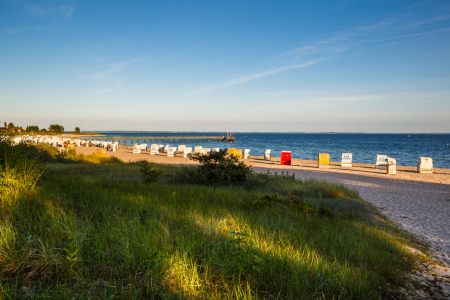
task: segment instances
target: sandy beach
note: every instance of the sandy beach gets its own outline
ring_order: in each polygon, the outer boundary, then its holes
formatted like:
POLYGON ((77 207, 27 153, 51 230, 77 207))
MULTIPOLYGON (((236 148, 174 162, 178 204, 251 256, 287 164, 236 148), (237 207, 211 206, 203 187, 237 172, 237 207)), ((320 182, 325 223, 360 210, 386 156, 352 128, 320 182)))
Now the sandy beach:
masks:
MULTIPOLYGON (((293 159, 290 166, 280 165, 280 158, 273 158, 269 161, 265 161, 262 157, 250 155, 250 159, 244 160, 246 164, 251 165, 256 172, 284 172, 295 173, 298 178, 313 178, 343 184, 351 188, 358 190, 363 198, 373 204, 381 211, 404 229, 430 245, 431 249, 435 251, 437 258, 449 266, 450 258, 450 169, 434 169, 433 174, 418 174, 415 167, 407 167, 397 166, 397 175, 386 175, 385 171, 374 168, 374 164, 364 164, 354 163, 352 167, 341 167, 339 162, 331 162, 330 169, 318 169, 317 161, 293 159)), ((159 155, 149 155, 149 151, 144 151, 139 154, 132 154, 132 146, 121 146, 117 152, 108 151, 106 156, 115 156, 126 162, 132 162, 140 160, 146 160, 150 162, 179 166, 196 164, 197 163, 180 155, 176 157, 167 157, 166 152, 159 155)), ((94 153, 97 147, 76 147, 78 153, 89 154, 94 153)))

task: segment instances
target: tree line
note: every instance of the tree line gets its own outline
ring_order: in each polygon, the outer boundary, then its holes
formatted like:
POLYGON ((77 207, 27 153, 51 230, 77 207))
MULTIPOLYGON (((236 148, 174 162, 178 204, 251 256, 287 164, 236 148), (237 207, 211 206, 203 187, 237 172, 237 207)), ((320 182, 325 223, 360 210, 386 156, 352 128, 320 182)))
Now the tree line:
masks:
MULTIPOLYGON (((23 130, 23 127, 14 125, 14 123, 10 122, 11 123, 4 122, 4 127, 0 129, 4 130, 15 131, 36 132, 46 133, 44 132, 64 133, 65 131, 64 126, 57 124, 53 124, 48 127, 48 129, 43 127, 41 128, 35 125, 28 126, 27 125, 25 130, 23 130)), ((80 128, 76 126, 74 131, 77 133, 80 133, 80 128)))

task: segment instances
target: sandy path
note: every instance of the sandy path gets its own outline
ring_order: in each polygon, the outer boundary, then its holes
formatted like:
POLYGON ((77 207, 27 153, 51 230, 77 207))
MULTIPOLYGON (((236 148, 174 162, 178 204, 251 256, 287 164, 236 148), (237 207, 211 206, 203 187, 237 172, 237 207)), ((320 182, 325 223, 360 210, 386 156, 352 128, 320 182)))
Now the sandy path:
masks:
MULTIPOLYGON (((264 161, 262 157, 251 156, 246 162, 259 172, 271 171, 280 173, 284 171, 294 172, 298 178, 314 178, 342 184, 359 191, 362 197, 376 206, 381 211, 404 229, 426 242, 428 242, 440 260, 450 266, 450 169, 434 169, 434 174, 418 174, 415 167, 397 167, 397 175, 386 175, 384 171, 375 169, 374 165, 364 164, 356 164, 351 168, 340 167, 339 163, 333 162, 330 169, 317 169, 317 161, 311 161, 294 159, 291 166, 280 166, 280 158, 274 158, 270 161, 264 161)), ((120 149, 116 152, 107 152, 108 157, 113 155, 125 161, 135 161, 144 159, 153 162, 174 165, 187 165, 196 163, 184 157, 176 157, 170 158, 163 154, 156 156, 149 155, 149 151, 138 154, 133 154, 130 146, 125 149, 120 149)), ((77 152, 88 154, 95 152, 96 148, 78 147, 77 152)))

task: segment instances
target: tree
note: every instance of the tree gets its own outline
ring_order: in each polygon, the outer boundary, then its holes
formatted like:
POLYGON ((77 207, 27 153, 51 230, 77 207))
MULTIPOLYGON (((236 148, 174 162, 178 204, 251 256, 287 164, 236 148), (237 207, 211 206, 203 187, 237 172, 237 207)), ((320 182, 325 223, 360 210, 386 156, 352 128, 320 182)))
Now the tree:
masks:
POLYGON ((26 131, 28 132, 32 132, 32 131, 36 132, 39 131, 39 127, 37 126, 27 126, 26 131))
POLYGON ((7 129, 10 130, 16 127, 14 125, 13 123, 9 123, 7 129))
POLYGON ((80 133, 80 128, 79 127, 75 127, 75 131, 76 133, 80 133))
POLYGON ((47 132, 47 129, 45 128, 41 128, 41 130, 39 131, 43 132, 47 132))
POLYGON ((60 125, 56 124, 51 125, 49 127, 49 131, 53 131, 59 133, 65 132, 64 131, 64 127, 60 125))

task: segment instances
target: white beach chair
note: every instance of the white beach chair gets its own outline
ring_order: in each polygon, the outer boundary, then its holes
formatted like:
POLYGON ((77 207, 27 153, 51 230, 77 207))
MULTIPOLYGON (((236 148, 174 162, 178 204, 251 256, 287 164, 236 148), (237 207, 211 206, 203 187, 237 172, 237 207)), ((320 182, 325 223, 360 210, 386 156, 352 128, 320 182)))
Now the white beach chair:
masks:
POLYGON ((168 152, 167 156, 170 157, 176 157, 176 153, 177 149, 176 147, 171 147, 167 148, 167 154, 168 152))
POLYGON ((164 145, 158 145, 159 149, 160 154, 161 153, 164 153, 164 145))
POLYGON ((396 175, 396 160, 393 158, 388 157, 387 162, 388 160, 388 163, 386 167, 387 173, 389 175, 396 175))
POLYGON ((352 153, 342 153, 341 166, 346 167, 352 167, 352 153))
POLYGON ((200 151, 200 155, 208 155, 210 153, 211 149, 209 148, 202 148, 200 151))
POLYGON ((250 149, 246 149, 244 150, 244 154, 243 158, 245 159, 249 159, 249 157, 250 149))
POLYGON ((134 145, 133 148, 133 154, 140 154, 141 152, 140 145, 134 145))
POLYGON ((199 153, 200 153, 202 148, 204 147, 200 146, 195 146, 194 151, 194 152, 199 153))
POLYGON ((142 152, 143 151, 147 151, 147 144, 140 144, 142 152))
POLYGON ((184 150, 186 146, 184 145, 179 145, 178 148, 178 152, 180 153, 184 153, 184 150))
POLYGON ((151 147, 150 155, 159 155, 159 151, 160 149, 159 145, 155 144, 152 144, 151 147))
POLYGON ((377 155, 376 157, 376 161, 375 168, 382 169, 382 170, 386 170, 388 163, 388 156, 386 155, 377 155))
POLYGON ((164 148, 163 152, 167 153, 169 148, 170 148, 170 145, 168 144, 164 146, 164 148))
POLYGON ((220 150, 220 148, 212 148, 212 152, 219 152, 220 150))
POLYGON ((271 156, 270 152, 271 154, 271 149, 266 149, 264 153, 264 159, 267 160, 271 160, 271 156))
POLYGON ((433 162, 432 158, 428 157, 418 157, 418 161, 417 170, 418 173, 433 173, 433 162))
POLYGON ((185 147, 184 152, 184 157, 192 157, 192 147, 185 147))

